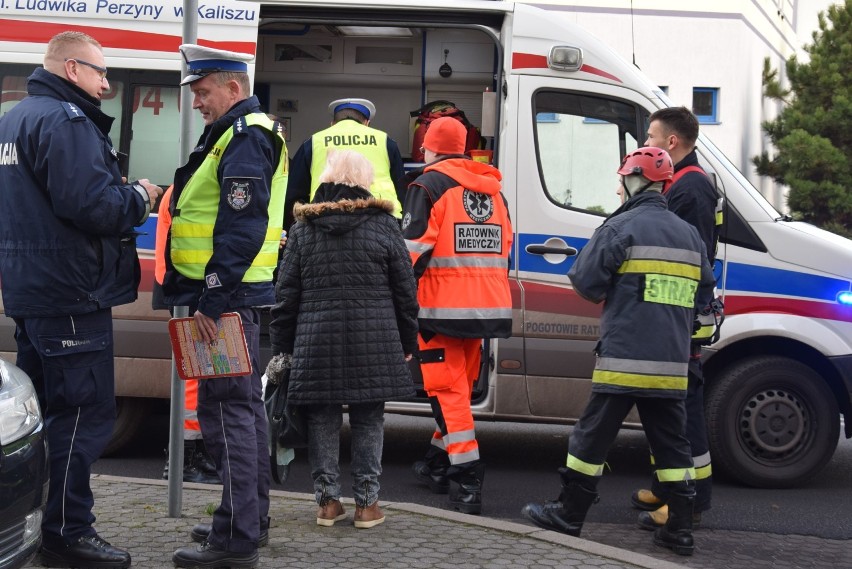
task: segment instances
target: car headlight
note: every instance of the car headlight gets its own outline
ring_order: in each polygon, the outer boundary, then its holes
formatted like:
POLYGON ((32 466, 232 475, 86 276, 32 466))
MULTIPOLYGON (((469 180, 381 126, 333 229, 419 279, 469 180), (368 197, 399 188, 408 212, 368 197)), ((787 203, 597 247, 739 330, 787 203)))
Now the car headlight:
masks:
POLYGON ((0 359, 0 444, 6 445, 16 441, 31 433, 40 424, 41 416, 37 396, 30 378, 19 368, 0 359))

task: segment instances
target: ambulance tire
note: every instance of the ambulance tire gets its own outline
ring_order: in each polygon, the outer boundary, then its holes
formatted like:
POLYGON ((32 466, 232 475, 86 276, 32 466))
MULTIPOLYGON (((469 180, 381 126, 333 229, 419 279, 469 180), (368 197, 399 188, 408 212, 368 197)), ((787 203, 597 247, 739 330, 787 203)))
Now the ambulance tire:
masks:
POLYGON ((148 399, 136 397, 116 397, 116 419, 111 439, 102 455, 105 456, 111 455, 130 443, 143 425, 145 418, 150 415, 151 405, 148 399))
POLYGON ((708 381, 705 405, 714 474, 758 488, 783 488, 799 486, 820 472, 833 455, 838 443, 840 428, 840 415, 838 405, 829 387, 814 370, 796 360, 779 356, 758 356, 736 361, 708 381))

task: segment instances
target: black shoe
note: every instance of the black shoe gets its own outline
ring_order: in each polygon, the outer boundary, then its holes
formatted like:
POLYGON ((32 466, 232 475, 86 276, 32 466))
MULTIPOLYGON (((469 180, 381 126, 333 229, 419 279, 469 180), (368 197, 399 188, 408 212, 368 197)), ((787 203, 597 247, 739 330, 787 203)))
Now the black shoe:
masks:
POLYGON ((218 549, 205 541, 201 545, 186 547, 176 550, 173 556, 173 561, 176 567, 196 569, 219 568, 242 569, 253 569, 258 565, 259 555, 257 551, 246 553, 231 552, 218 549))
POLYGON ((449 479, 446 474, 446 468, 437 467, 433 468, 430 464, 425 461, 418 461, 414 463, 412 468, 417 480, 427 485, 434 494, 448 494, 450 485, 449 479))
POLYGON ((41 550, 41 564, 47 567, 81 567, 99 569, 127 569, 131 564, 131 557, 128 552, 114 547, 96 534, 79 538, 75 543, 63 548, 54 548, 43 544, 41 550))
MULTIPOLYGON (((207 540, 212 528, 211 529, 211 524, 201 523, 202 524, 197 524, 191 529, 190 536, 193 542, 202 543, 207 540)), ((263 547, 267 545, 269 540, 269 532, 268 527, 261 527, 259 537, 258 546, 263 547)))

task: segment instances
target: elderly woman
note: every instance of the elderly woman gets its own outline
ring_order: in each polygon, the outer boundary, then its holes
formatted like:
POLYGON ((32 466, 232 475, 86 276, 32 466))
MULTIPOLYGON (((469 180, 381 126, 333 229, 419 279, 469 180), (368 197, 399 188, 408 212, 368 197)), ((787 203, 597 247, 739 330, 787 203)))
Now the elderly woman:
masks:
POLYGON ((378 504, 383 438, 384 402, 414 396, 414 389, 407 362, 417 350, 417 292, 410 259, 390 202, 376 199, 368 192, 373 176, 371 164, 361 155, 352 151, 330 152, 313 203, 294 207, 296 223, 292 226, 280 265, 270 331, 275 363, 290 360, 289 404, 303 406, 307 414, 309 459, 318 508, 316 524, 327 527, 347 517, 340 499, 339 436, 342 423, 342 406, 347 404, 351 429, 351 465, 355 506, 354 527, 368 529, 385 521, 378 504))

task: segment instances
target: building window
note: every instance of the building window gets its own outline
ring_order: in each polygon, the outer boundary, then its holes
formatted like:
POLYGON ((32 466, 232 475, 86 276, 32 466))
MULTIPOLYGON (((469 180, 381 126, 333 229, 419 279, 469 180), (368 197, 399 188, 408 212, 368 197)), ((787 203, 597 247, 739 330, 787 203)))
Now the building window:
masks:
POLYGON ((697 87, 693 89, 693 96, 692 109, 700 123, 718 123, 718 88, 711 88, 697 87))

